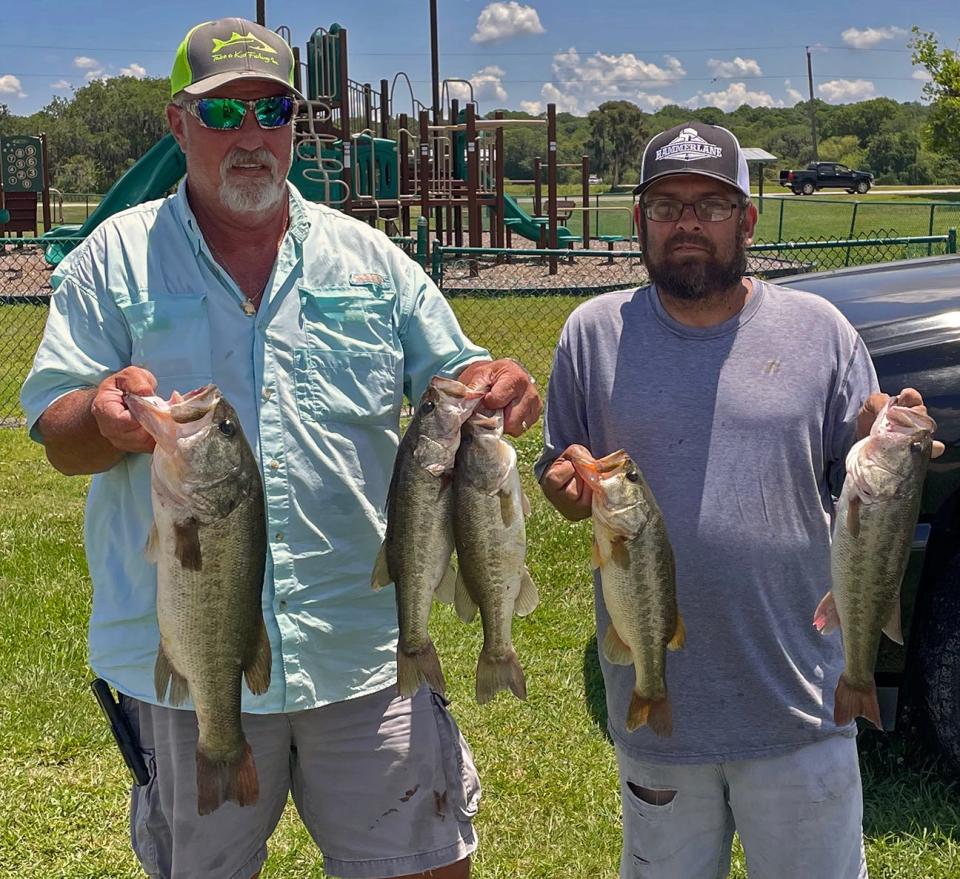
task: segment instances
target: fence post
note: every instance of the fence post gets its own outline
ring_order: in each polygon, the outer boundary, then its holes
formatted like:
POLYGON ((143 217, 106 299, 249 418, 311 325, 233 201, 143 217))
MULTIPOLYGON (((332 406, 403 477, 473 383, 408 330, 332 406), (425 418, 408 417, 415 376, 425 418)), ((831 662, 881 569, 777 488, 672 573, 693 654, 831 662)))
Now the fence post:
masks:
MULTIPOLYGON (((853 204, 849 234, 848 235, 848 241, 853 240, 859 203, 859 201, 855 201, 853 204)), ((846 250, 844 266, 849 266, 849 262, 851 251, 849 244, 846 250)))
POLYGON ((779 222, 777 240, 779 242, 783 241, 783 229, 784 211, 786 199, 782 198, 780 199, 779 222))
POLYGON ((416 260, 425 270, 429 253, 428 246, 428 221, 426 217, 421 214, 417 220, 416 251, 416 260))
POLYGON ((431 255, 431 276, 434 282, 438 287, 442 287, 443 253, 442 247, 439 244, 433 248, 431 255))
MULTIPOLYGON (((936 206, 935 204, 930 204, 930 213, 928 231, 928 236, 933 236, 934 224, 934 214, 936 206)), ((932 255, 932 242, 928 242, 927 248, 928 250, 928 256, 932 255)))
POLYGON ((953 254, 957 253, 957 227, 952 227, 948 229, 947 238, 947 253, 953 254))

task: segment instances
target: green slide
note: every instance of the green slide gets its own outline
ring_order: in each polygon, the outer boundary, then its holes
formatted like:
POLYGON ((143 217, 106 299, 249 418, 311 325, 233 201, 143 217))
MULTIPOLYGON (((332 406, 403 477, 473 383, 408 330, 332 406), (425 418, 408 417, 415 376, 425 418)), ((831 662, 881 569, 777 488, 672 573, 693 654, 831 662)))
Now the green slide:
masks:
POLYGON ((138 204, 163 197, 186 173, 185 157, 172 135, 168 133, 163 137, 118 179, 87 219, 82 225, 61 225, 42 236, 67 240, 58 241, 46 247, 45 256, 48 263, 56 265, 103 221, 116 213, 138 204))
MULTIPOLYGON (((512 196, 504 194, 504 220, 517 220, 521 222, 510 224, 513 232, 534 242, 539 242, 540 232, 540 224, 534 221, 533 217, 524 210, 512 196)), ((577 240, 577 236, 561 225, 557 230, 557 239, 558 247, 565 247, 567 242, 572 238, 577 240)))

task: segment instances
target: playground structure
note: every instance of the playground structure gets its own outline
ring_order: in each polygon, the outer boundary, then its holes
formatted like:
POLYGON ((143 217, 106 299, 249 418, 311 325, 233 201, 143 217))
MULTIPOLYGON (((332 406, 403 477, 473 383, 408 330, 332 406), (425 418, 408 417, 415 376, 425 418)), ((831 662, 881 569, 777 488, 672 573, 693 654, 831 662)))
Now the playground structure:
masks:
POLYGON ((28 136, 0 137, 0 237, 21 235, 30 231, 35 236, 38 231, 37 215, 38 205, 42 205, 44 231, 49 232, 52 224, 46 138, 42 132, 38 137, 28 136))
MULTIPOLYGON (((304 60, 298 46, 293 46, 296 85, 305 96, 294 122, 294 156, 289 179, 307 199, 335 207, 382 229, 412 250, 416 235, 419 256, 426 261, 432 241, 458 246, 509 248, 517 236, 543 248, 572 248, 577 242, 588 248, 591 239, 589 195, 589 157, 581 159, 582 204, 558 198, 558 169, 569 166, 557 162, 556 107, 549 103, 544 118, 529 119, 481 118, 469 83, 459 80, 434 81, 434 106, 429 108, 415 97, 409 77, 400 71, 391 83, 381 78, 378 88, 350 79, 348 67, 348 32, 337 23, 327 28, 317 28, 307 41, 304 60), (533 215, 504 190, 504 130, 511 126, 537 126, 544 130, 546 161, 537 158, 533 215), (582 212, 582 234, 575 234, 564 225, 574 211, 582 212), (462 103, 450 96, 457 83, 469 90, 469 99, 462 103)), ((164 137, 118 180, 83 225, 57 227, 49 236, 69 239, 50 246, 47 261, 56 262, 106 218, 120 210, 166 194, 186 171, 183 156, 171 134, 164 137)), ((281 25, 276 31, 290 44, 290 29, 281 25)))

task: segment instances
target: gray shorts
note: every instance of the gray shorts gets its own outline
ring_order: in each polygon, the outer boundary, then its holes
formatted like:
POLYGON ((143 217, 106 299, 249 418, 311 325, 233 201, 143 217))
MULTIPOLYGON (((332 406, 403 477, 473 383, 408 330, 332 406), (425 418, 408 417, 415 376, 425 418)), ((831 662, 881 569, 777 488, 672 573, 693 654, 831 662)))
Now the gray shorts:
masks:
POLYGON ((121 702, 138 735, 152 778, 147 785, 132 788, 131 829, 133 848, 148 876, 161 879, 250 879, 267 859, 266 842, 279 821, 290 791, 301 819, 323 853, 325 874, 340 877, 386 877, 426 871, 461 860, 477 847, 472 823, 481 793, 471 752, 441 697, 423 688, 411 699, 399 699, 391 688, 371 695, 306 711, 270 715, 242 714, 242 724, 257 766, 260 792, 257 804, 241 807, 229 802, 207 816, 198 816, 195 769, 196 717, 193 712, 154 706, 122 695, 121 702))
POLYGON ((733 833, 739 832, 750 879, 807 879, 814 876, 835 879, 868 879, 862 835, 863 802, 856 743, 853 737, 836 735, 778 756, 742 760, 718 764, 659 764, 638 760, 617 749, 623 804, 624 838, 620 879, 723 879, 729 874, 733 833))

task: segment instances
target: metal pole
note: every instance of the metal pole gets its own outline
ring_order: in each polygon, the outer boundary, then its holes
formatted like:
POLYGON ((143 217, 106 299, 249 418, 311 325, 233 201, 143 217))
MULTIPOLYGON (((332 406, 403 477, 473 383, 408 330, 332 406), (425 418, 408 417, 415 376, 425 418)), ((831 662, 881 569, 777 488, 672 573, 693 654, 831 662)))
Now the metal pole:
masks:
POLYGON ((583 155, 581 161, 582 215, 582 226, 583 248, 589 250, 590 248, 590 227, 589 204, 589 155, 583 155))
MULTIPOLYGON (((548 247, 553 250, 557 250, 558 242, 557 203, 557 146, 556 105, 550 102, 547 106, 548 134, 548 218, 549 222, 548 247)), ((551 255, 549 263, 549 274, 554 276, 557 272, 557 258, 551 255)))
POLYGON ((534 158, 533 168, 534 174, 534 199, 533 210, 534 216, 542 216, 542 171, 541 158, 538 156, 534 158))
POLYGON ((42 159, 42 202, 43 208, 42 213, 45 232, 49 232, 51 227, 50 200, 50 187, 48 157, 47 142, 47 137, 45 133, 41 131, 40 135, 42 159))
POLYGON ((434 124, 439 124, 441 110, 440 105, 439 53, 438 46, 438 31, 437 0, 430 0, 431 57, 432 79, 432 104, 434 124))
POLYGON ((957 252, 957 227, 949 227, 947 235, 947 253, 953 254, 957 252))
POLYGON ((806 49, 808 76, 809 100, 809 106, 813 152, 813 161, 819 161, 814 98, 811 54, 808 45, 806 49))
POLYGON ((256 22, 264 27, 266 23, 265 18, 265 0, 257 0, 256 5, 256 22))

